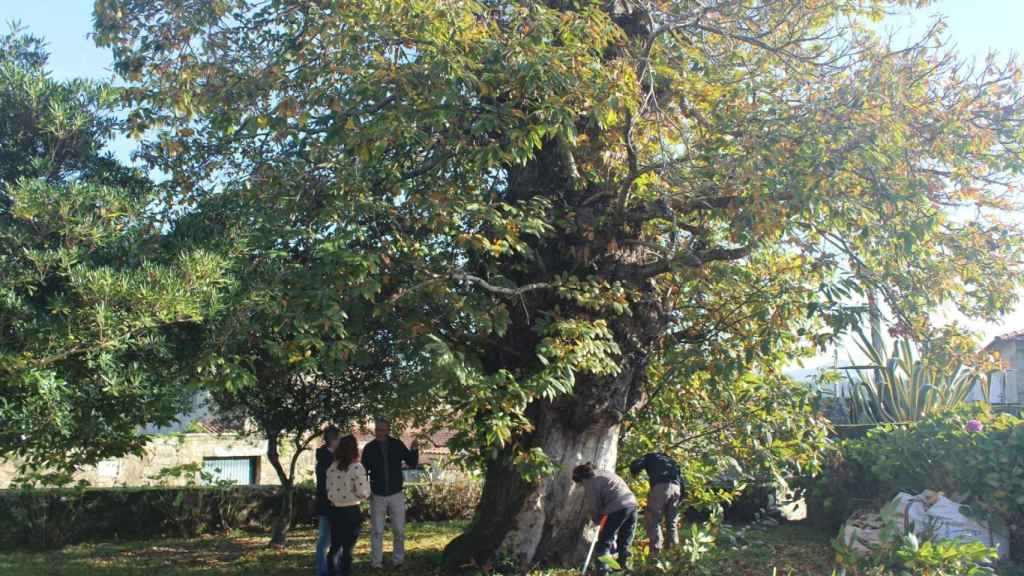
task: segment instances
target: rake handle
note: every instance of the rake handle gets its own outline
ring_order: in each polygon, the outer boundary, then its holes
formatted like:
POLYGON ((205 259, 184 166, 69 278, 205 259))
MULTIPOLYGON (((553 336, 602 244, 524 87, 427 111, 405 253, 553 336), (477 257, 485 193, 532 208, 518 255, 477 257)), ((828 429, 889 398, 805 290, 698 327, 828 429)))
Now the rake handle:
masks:
POLYGON ((599 523, 599 529, 597 537, 592 541, 581 572, 581 576, 585 576, 591 560, 597 542, 600 537, 600 533, 603 529, 607 521, 607 515, 603 515, 599 523))

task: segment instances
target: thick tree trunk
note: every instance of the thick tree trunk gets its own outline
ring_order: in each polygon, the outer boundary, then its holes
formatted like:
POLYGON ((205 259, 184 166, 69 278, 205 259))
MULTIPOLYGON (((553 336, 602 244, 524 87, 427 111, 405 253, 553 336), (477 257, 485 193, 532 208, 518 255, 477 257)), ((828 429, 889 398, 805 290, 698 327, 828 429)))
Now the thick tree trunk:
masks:
MULTIPOLYGON (((618 359, 619 372, 613 376, 578 374, 573 393, 551 401, 535 400, 525 412, 532 425, 532 432, 521 434, 498 458, 488 461, 483 494, 472 526, 445 549, 444 562, 449 570, 481 568, 486 570, 499 560, 511 560, 523 573, 536 566, 569 566, 581 561, 596 531, 588 528, 591 513, 580 488, 572 485, 571 470, 580 463, 591 462, 599 469, 614 470, 617 462, 619 424, 632 407, 640 401, 645 382, 648 358, 654 343, 663 332, 666 321, 657 306, 645 304, 634 306, 632 315, 614 318, 610 323, 620 350, 618 359), (536 482, 525 481, 515 463, 515 455, 539 447, 556 467, 555 473, 536 482)), ((496 347, 497 352, 487 365, 491 368, 506 367, 516 359, 503 357, 501 351, 519 344, 531 351, 535 343, 524 337, 496 347)), ((520 318, 521 328, 509 333, 530 334, 526 318, 520 318)))
POLYGON ((499 558, 512 561, 522 570, 538 565, 564 565, 581 561, 596 530, 588 529, 590 514, 579 487, 574 486, 571 480, 571 470, 580 463, 591 462, 599 468, 614 469, 617 456, 618 425, 611 421, 596 421, 582 429, 567 420, 565 412, 549 404, 538 404, 530 408, 537 429, 526 441, 529 448, 540 447, 559 468, 555 474, 534 483, 526 482, 513 464, 511 449, 489 464, 483 493, 473 526, 446 548, 444 561, 448 569, 488 568, 499 558))

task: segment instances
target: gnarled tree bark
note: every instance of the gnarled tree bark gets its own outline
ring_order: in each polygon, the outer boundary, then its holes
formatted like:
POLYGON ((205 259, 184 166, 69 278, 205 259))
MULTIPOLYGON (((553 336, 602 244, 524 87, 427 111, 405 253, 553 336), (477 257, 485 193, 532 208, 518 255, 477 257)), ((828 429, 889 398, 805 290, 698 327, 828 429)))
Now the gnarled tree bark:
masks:
POLYGON ((571 471, 578 464, 591 462, 600 469, 612 470, 616 466, 620 422, 624 414, 636 403, 645 375, 648 349, 663 322, 650 313, 614 323, 618 343, 623 353, 620 372, 616 376, 580 378, 573 394, 553 401, 537 400, 526 410, 534 430, 516 438, 516 442, 488 463, 483 494, 472 526, 445 549, 444 562, 449 570, 491 567, 496 559, 511 560, 523 571, 536 566, 568 565, 581 561, 596 531, 589 528, 590 512, 579 488, 571 482, 571 471), (539 447, 557 467, 555 474, 534 482, 525 481, 514 463, 515 452, 539 447))

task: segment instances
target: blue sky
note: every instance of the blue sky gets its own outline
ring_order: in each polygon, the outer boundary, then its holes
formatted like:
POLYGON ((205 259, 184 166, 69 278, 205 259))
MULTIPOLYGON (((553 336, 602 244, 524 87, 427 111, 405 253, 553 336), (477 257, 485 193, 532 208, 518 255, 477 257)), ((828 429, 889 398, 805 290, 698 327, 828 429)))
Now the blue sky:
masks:
MULTIPOLYGON (((31 32, 45 38, 49 43, 52 73, 58 78, 84 77, 103 78, 112 76, 110 53, 96 47, 88 36, 92 28, 92 0, 0 0, 0 21, 18 20, 31 32)), ((910 34, 925 29, 938 14, 945 15, 948 28, 946 32, 963 55, 978 58, 984 57, 990 49, 1004 56, 1024 53, 1024 36, 1019 29, 1024 19, 1024 0, 939 0, 927 8, 891 18, 882 25, 886 28, 899 27, 910 34)), ((989 338, 994 335, 1024 328, 1024 305, 997 324, 968 323, 989 338)), ((130 154, 131 141, 121 139, 112 145, 116 153, 125 158, 130 154)), ((827 354, 807 362, 811 367, 826 362, 831 355, 827 354)))

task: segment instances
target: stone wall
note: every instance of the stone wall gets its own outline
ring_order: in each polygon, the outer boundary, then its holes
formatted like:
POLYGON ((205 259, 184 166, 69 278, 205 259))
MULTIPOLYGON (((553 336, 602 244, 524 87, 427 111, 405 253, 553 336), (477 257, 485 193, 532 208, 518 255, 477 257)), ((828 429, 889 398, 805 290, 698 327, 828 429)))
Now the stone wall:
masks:
MULTIPOLYGON (((143 457, 130 456, 102 461, 96 466, 85 468, 75 476, 75 480, 84 480, 94 487, 106 487, 121 486, 131 487, 155 485, 160 483, 153 479, 163 468, 203 462, 204 458, 257 458, 257 485, 279 485, 277 475, 266 456, 266 441, 257 435, 198 433, 187 433, 155 437, 147 446, 143 457)), ((450 437, 450 432, 435 436, 433 444, 421 449, 420 464, 427 464, 449 453, 445 445, 450 437)), ((310 449, 300 455, 296 466, 298 482, 314 479, 315 456, 313 451, 319 444, 315 440, 310 449)), ((0 489, 8 488, 16 473, 16 462, 0 462, 0 489)), ((292 452, 285 444, 281 451, 281 463, 287 470, 292 452)), ((360 448, 372 439, 372 435, 366 430, 357 432, 360 448)), ((407 432, 400 437, 408 445, 412 443, 413 435, 407 432)), ((178 481, 164 481, 168 485, 181 485, 185 483, 185 478, 178 481)))
MULTIPOLYGON (((233 434, 190 433, 154 438, 147 447, 143 457, 130 456, 103 461, 96 466, 84 469, 75 476, 76 480, 85 480, 92 486, 100 487, 123 486, 144 486, 157 484, 153 477, 165 468, 182 465, 203 462, 204 458, 245 457, 258 458, 257 471, 257 483, 261 485, 279 485, 277 475, 265 455, 266 442, 258 436, 244 436, 233 434)), ((300 455, 297 465, 298 481, 314 478, 314 455, 312 450, 308 450, 300 455)), ((15 476, 16 462, 0 462, 0 489, 7 488, 15 476)), ((290 451, 283 449, 281 459, 283 465, 287 468, 291 455, 290 451)), ((171 485, 185 483, 183 479, 178 482, 166 482, 171 485)))

